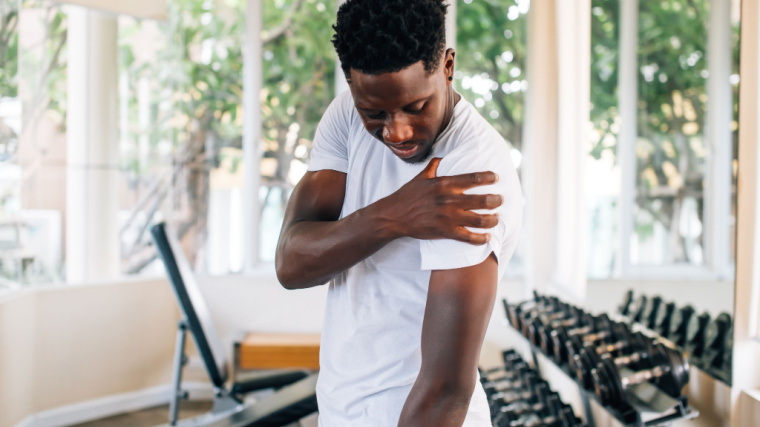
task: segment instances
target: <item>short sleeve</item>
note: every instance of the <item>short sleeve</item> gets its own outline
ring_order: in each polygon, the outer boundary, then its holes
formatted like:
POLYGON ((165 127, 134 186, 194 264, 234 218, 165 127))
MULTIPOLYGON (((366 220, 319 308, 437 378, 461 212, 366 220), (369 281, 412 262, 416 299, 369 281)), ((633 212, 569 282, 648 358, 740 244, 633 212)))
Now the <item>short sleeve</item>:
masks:
POLYGON ((352 117, 354 109, 350 92, 346 91, 335 98, 330 104, 318 125, 312 145, 310 164, 308 170, 313 172, 327 169, 347 173, 348 169, 348 142, 352 117))
POLYGON ((449 176, 475 172, 492 171, 498 174, 500 180, 492 185, 475 187, 466 191, 465 194, 501 194, 504 198, 504 202, 499 208, 492 210, 476 210, 475 213, 499 213, 499 223, 492 229, 468 229, 473 232, 491 234, 491 240, 484 245, 473 245, 468 243, 445 239, 421 241, 421 270, 443 270, 460 268, 481 264, 493 251, 499 264, 499 279, 503 275, 506 265, 516 248, 522 221, 522 194, 517 174, 513 165, 505 141, 494 141, 492 145, 478 151, 474 145, 469 145, 470 150, 457 149, 444 156, 438 168, 437 176, 449 176))

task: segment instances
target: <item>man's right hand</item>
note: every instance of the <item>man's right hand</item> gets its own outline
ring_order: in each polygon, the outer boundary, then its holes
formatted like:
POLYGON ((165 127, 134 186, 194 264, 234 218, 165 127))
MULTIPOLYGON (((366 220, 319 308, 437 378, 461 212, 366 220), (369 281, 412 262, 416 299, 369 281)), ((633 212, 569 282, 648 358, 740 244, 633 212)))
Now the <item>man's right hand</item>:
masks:
POLYGON ((442 158, 433 158, 422 172, 394 193, 387 197, 378 201, 373 207, 378 216, 388 222, 395 238, 408 237, 427 240, 434 239, 452 239, 473 244, 485 244, 491 237, 486 233, 477 233, 469 231, 465 227, 488 229, 498 225, 498 214, 480 214, 473 211, 482 209, 486 210, 498 208, 504 202, 503 196, 495 194, 464 194, 465 190, 475 187, 493 184, 498 181, 498 176, 492 172, 482 172, 451 176, 437 177, 436 172, 442 158))
POLYGON ((421 173, 392 194, 339 220, 344 200, 347 174, 330 170, 307 172, 293 191, 286 209, 276 255, 276 271, 282 286, 291 289, 304 288, 324 284, 333 277, 375 253, 390 242, 401 237, 410 237, 418 239, 453 239, 473 244, 485 244, 491 236, 469 231, 465 227, 487 229, 497 225, 497 215, 479 214, 472 210, 493 209, 504 203, 501 195, 464 194, 464 190, 495 183, 498 179, 495 173, 486 172, 444 177, 435 177, 440 158, 434 158, 421 173))

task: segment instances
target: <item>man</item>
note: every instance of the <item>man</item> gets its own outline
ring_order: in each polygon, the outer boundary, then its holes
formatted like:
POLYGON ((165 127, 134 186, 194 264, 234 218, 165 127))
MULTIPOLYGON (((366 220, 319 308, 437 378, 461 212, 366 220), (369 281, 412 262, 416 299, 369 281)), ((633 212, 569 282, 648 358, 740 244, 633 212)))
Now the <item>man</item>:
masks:
POLYGON ((441 0, 349 0, 339 8, 333 41, 351 90, 337 97, 323 116, 315 135, 309 170, 293 192, 287 208, 277 250, 277 275, 284 287, 294 290, 329 283, 320 359, 321 370, 317 388, 320 426, 491 426, 489 410, 483 389, 477 380, 477 361, 495 299, 497 283, 516 246, 521 220, 522 200, 518 180, 504 140, 452 87, 455 52, 445 48, 444 26, 446 7, 441 0))

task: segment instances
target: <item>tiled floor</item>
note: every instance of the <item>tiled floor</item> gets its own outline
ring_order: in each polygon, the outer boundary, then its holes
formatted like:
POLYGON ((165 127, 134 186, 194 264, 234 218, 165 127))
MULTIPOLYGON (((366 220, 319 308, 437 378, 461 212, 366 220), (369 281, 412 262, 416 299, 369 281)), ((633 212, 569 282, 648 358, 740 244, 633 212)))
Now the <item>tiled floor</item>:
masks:
MULTIPOLYGON (((77 425, 77 427, 150 427, 168 423, 169 409, 168 405, 164 405, 139 411, 110 417, 77 425)), ((207 412, 211 409, 212 402, 194 401, 186 401, 180 403, 179 419, 189 418, 200 415, 207 412)))

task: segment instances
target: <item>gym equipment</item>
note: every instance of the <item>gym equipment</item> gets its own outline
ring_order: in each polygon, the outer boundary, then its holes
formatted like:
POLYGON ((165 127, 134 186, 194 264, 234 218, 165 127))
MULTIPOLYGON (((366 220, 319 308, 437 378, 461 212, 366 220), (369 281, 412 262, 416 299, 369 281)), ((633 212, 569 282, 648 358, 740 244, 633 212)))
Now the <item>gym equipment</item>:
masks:
POLYGON ((638 371, 626 376, 621 376, 615 363, 610 357, 604 357, 592 374, 595 392, 603 405, 619 406, 624 400, 624 392, 628 387, 648 381, 655 380, 659 388, 672 397, 680 397, 682 388, 689 381, 689 365, 680 352, 670 349, 659 343, 650 346, 648 359, 649 363, 648 369, 638 371))
POLYGON ((625 324, 618 322, 611 322, 610 329, 587 335, 581 337, 577 336, 569 336, 564 342, 564 346, 566 353, 566 359, 569 363, 572 369, 576 355, 580 353, 583 348, 590 346, 596 348, 598 352, 603 353, 612 352, 624 349, 630 345, 633 341, 629 327, 625 324))
POLYGON ((705 347, 703 357, 706 366, 720 369, 724 363, 724 355, 727 349, 727 344, 731 343, 727 340, 727 336, 731 331, 731 316, 727 313, 721 313, 709 324, 705 333, 705 347))
POLYGON ((671 302, 662 305, 658 311, 654 326, 654 330, 661 336, 665 338, 668 338, 670 334, 670 328, 672 319, 673 319, 676 307, 675 303, 671 302))
POLYGON ((541 417, 551 416, 561 408, 561 400, 559 396, 556 392, 550 391, 543 395, 537 396, 537 402, 532 404, 522 401, 517 402, 501 407, 499 411, 494 418, 494 424, 509 425, 514 422, 529 415, 535 415, 541 417))
POLYGON ((646 308, 648 300, 646 296, 642 295, 637 298, 632 307, 628 317, 632 323, 641 323, 644 316, 644 312, 646 308))
POLYGON ((513 307, 510 315, 514 320, 513 327, 525 335, 526 320, 532 319, 536 317, 540 317, 544 321, 556 320, 564 317, 568 306, 554 299, 548 301, 548 303, 532 307, 529 309, 524 309, 520 306, 513 307))
POLYGON ((690 353, 692 357, 698 358, 702 356, 705 346, 705 338, 707 329, 711 318, 709 314, 706 312, 698 316, 692 316, 686 329, 685 344, 685 349, 690 353))
POLYGON ((659 311, 662 304, 662 297, 656 296, 647 301, 646 307, 642 314, 642 318, 640 322, 647 328, 651 330, 654 330, 659 311))
POLYGON ((621 315, 629 317, 633 302, 633 290, 628 290, 624 296, 624 298, 620 306, 618 306, 618 311, 621 315))
POLYGON ((635 368, 637 363, 649 356, 649 339, 641 333, 633 333, 624 339, 608 346, 595 347, 584 347, 580 351, 573 359, 573 367, 576 378, 586 389, 592 388, 592 371, 597 368, 603 357, 612 357, 611 351, 618 351, 622 353, 613 358, 613 363, 617 366, 631 366, 635 368))
POLYGON ((692 317, 695 313, 694 307, 688 305, 675 311, 675 312, 671 321, 670 330, 668 336, 670 340, 680 347, 684 347, 686 342, 686 334, 689 323, 692 317))
POLYGON ((519 419, 508 424, 495 424, 496 427, 508 426, 511 427, 572 427, 581 426, 581 420, 576 417, 572 409, 569 405, 563 404, 563 408, 556 414, 543 418, 538 417, 536 415, 519 419))
POLYGON ((618 328, 625 328, 624 325, 617 323, 613 324, 605 313, 593 318, 583 327, 572 329, 561 327, 556 328, 550 332, 550 337, 552 344, 551 353, 547 352, 548 348, 544 350, 542 337, 542 348, 549 356, 553 356, 554 360, 561 364, 568 362, 570 357, 568 351, 566 343, 572 342, 575 346, 582 345, 586 342, 592 343, 613 336, 618 328))
POLYGON ((551 354, 553 347, 549 333, 549 331, 559 327, 581 327, 589 325, 593 329, 594 318, 593 316, 576 307, 568 307, 563 317, 546 322, 542 321, 540 317, 536 317, 526 320, 525 325, 528 340, 534 345, 548 349, 547 354, 551 354))
POLYGON ((227 385, 229 379, 227 357, 215 328, 208 308, 196 282, 190 266, 177 240, 164 223, 159 223, 151 228, 152 237, 162 259, 182 313, 178 328, 174 362, 173 385, 170 403, 169 426, 177 425, 178 406, 180 400, 187 397, 187 393, 181 389, 182 370, 187 361, 185 353, 186 334, 190 332, 214 388, 214 401, 212 410, 207 414, 178 423, 181 425, 226 427, 249 426, 261 427, 268 426, 280 426, 294 422, 317 411, 316 388, 317 375, 304 370, 256 371, 237 376, 227 385), (248 406, 243 403, 243 397, 250 392, 273 388, 278 390, 248 406))

